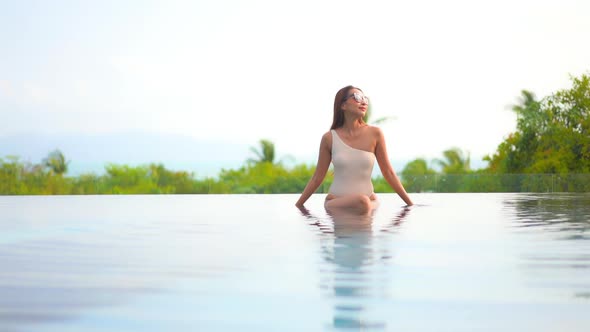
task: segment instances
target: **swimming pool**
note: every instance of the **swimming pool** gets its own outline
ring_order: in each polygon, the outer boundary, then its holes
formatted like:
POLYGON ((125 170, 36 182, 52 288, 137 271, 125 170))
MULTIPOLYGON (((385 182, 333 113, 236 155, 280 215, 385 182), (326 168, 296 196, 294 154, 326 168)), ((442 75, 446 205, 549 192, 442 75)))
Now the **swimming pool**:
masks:
POLYGON ((372 217, 330 216, 323 209, 323 195, 318 194, 309 199, 305 213, 293 207, 298 195, 161 195, 111 196, 0 196, 0 331, 212 331, 512 331, 587 331, 590 319, 590 194, 518 194, 412 194, 417 206, 405 210, 395 194, 380 194, 380 206, 372 217))

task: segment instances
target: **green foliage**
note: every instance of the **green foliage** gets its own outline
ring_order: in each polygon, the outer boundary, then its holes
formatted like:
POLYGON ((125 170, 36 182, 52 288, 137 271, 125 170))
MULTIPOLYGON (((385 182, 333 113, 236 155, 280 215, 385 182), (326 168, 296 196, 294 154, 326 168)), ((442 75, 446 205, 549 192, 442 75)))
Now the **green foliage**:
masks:
POLYGON ((5 160, 0 158, 0 192, 7 194, 15 194, 26 191, 26 188, 22 180, 25 167, 23 163, 19 162, 19 158, 15 156, 8 156, 5 160))
POLYGON ((394 191, 384 178, 381 176, 377 176, 373 181, 374 192, 377 193, 390 193, 394 192, 394 191))
POLYGON ((55 150, 50 152, 48 156, 43 160, 43 165, 50 169, 50 171, 57 175, 61 176, 63 174, 67 172, 68 168, 69 161, 65 161, 65 157, 60 150, 55 150))
POLYGON ((543 173, 556 174, 585 173, 590 172, 590 77, 586 74, 578 78, 571 77, 572 85, 570 89, 561 90, 537 102, 532 92, 523 91, 519 104, 515 105, 512 109, 517 115, 517 130, 498 146, 496 153, 485 158, 489 163, 489 171, 496 173, 543 173))
POLYGON ((408 163, 404 168, 401 173, 401 178, 403 179, 405 190, 412 192, 423 192, 431 190, 434 186, 434 179, 432 175, 436 174, 436 171, 428 166, 428 164, 426 160, 422 158, 418 158, 408 163))
MULTIPOLYGON (((300 193, 314 173, 314 166, 301 164, 288 169, 280 164, 265 163, 249 164, 238 169, 221 170, 219 178, 195 179, 194 175, 188 172, 167 170, 162 164, 152 164, 132 167, 127 165, 108 164, 105 168, 106 174, 100 176, 93 174, 83 174, 77 177, 66 177, 49 170, 42 163, 38 165, 20 161, 18 157, 0 158, 0 194, 10 195, 121 194, 245 194, 300 193)), ((564 175, 544 174, 494 174, 483 170, 473 171, 463 174, 438 173, 432 169, 424 159, 417 159, 407 164, 401 174, 407 192, 513 192, 526 191, 537 192, 556 191, 581 192, 590 191, 590 174, 568 174, 564 175)), ((390 193, 394 191, 381 175, 372 180, 377 193, 390 193)), ((328 174, 318 192, 326 193, 332 181, 332 174, 328 174)))
POLYGON ((464 154, 459 148, 451 148, 443 152, 444 159, 435 159, 434 162, 438 164, 442 169, 443 173, 448 174, 465 174, 470 172, 470 158, 468 153, 466 157, 464 154))
MULTIPOLYGON (((109 164, 105 165, 105 174, 101 176, 93 174, 83 174, 77 177, 65 177, 65 159, 61 153, 52 152, 40 165, 21 161, 16 155, 0 159, 0 194, 9 195, 102 194, 198 194, 265 193, 294 193, 301 192, 315 171, 314 167, 302 164, 289 169, 280 164, 268 162, 248 163, 239 169, 222 170, 218 179, 209 178, 196 179, 194 174, 183 171, 173 171, 165 168, 163 164, 154 164, 135 166, 109 164)), ((324 186, 318 191, 324 191, 331 181, 328 177, 324 186)))
POLYGON ((265 139, 259 140, 260 147, 260 151, 253 147, 249 150, 256 155, 256 159, 252 158, 248 159, 248 163, 258 164, 256 163, 274 163, 275 159, 275 147, 272 141, 265 139))
POLYGON ((56 168, 47 165, 65 165, 65 163, 58 163, 48 162, 48 160, 61 160, 65 162, 65 158, 54 158, 58 154, 51 154, 48 158, 43 160, 42 164, 33 164, 26 162, 21 162, 18 157, 10 156, 5 159, 0 158, 0 194, 9 195, 35 195, 92 194, 162 194, 209 193, 211 188, 210 179, 206 179, 201 181, 194 179, 194 175, 183 171, 172 171, 167 169, 161 164, 152 164, 145 166, 132 167, 125 165, 110 164, 105 167, 106 175, 98 176, 94 174, 83 174, 78 177, 64 177, 61 166, 56 168))
POLYGON ((99 194, 103 192, 101 178, 95 174, 89 173, 91 174, 83 174, 78 177, 73 179, 72 194, 79 195, 83 195, 85 194, 90 195, 94 195, 99 194))
POLYGON ((225 184, 225 193, 239 193, 243 194, 254 193, 263 193, 267 194, 272 193, 294 193, 301 192, 313 174, 315 168, 305 165, 299 165, 290 170, 279 164, 273 164, 269 162, 261 162, 254 164, 249 164, 236 170, 221 170, 219 177, 219 182, 225 184))
POLYGON ((106 166, 106 175, 98 181, 99 185, 99 192, 117 194, 121 193, 130 194, 175 194, 204 193, 204 189, 210 186, 198 182, 193 179, 193 174, 183 171, 172 171, 167 169, 161 164, 152 164, 145 166, 130 167, 126 165, 120 165, 110 164, 106 166))

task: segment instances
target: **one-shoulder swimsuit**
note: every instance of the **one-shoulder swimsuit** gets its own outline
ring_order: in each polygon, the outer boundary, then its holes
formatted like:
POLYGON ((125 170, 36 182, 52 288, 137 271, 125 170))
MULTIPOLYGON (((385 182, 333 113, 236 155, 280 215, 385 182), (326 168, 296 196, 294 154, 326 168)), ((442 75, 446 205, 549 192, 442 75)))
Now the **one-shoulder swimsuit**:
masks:
POLYGON ((332 136, 332 161, 334 174, 334 178, 328 193, 338 196, 353 194, 363 194, 370 197, 374 190, 371 177, 375 159, 374 153, 354 148, 351 147, 341 140, 335 130, 331 130, 332 136))

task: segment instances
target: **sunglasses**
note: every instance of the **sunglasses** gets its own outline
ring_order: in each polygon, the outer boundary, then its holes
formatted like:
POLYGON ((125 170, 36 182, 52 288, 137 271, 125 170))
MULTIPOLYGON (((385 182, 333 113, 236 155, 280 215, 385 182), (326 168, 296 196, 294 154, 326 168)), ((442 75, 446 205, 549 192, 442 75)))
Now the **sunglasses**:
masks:
POLYGON ((343 102, 347 101, 348 99, 353 98, 356 102, 361 103, 363 102, 367 104, 369 103, 369 101, 368 97, 365 96, 360 93, 356 92, 346 97, 343 102))

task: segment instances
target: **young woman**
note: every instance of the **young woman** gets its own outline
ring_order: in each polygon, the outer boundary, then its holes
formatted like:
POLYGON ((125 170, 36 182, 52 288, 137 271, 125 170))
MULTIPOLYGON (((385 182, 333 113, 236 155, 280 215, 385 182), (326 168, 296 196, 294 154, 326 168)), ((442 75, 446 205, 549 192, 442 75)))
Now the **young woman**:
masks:
POLYGON ((377 198, 373 190, 371 178, 375 158, 380 168, 382 175, 404 202, 409 206, 413 205, 401 182, 389 162, 384 136, 379 128, 366 124, 363 119, 368 107, 368 99, 359 88, 352 86, 346 86, 338 91, 335 97, 333 122, 330 130, 322 136, 318 160, 315 172, 295 205, 301 208, 323 181, 331 162, 334 166, 334 179, 325 201, 325 206, 328 211, 342 208, 351 209, 362 214, 368 213, 376 206, 377 198))

